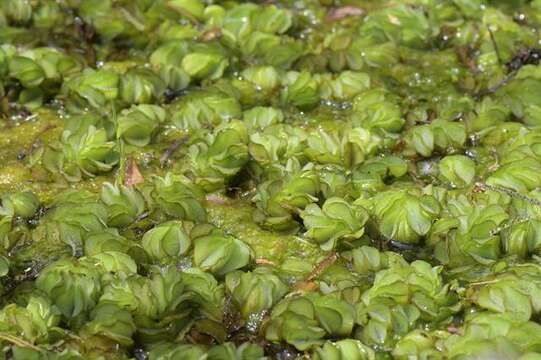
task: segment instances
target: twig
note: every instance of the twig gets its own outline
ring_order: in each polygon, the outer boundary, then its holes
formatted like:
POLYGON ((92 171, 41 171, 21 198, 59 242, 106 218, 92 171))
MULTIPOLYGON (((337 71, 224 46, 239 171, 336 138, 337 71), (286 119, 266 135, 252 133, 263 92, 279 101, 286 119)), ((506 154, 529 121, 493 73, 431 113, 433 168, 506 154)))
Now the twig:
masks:
POLYGON ((132 15, 129 11, 122 7, 118 8, 122 14, 127 21, 134 26, 137 30, 141 32, 145 30, 145 24, 140 21, 132 15))
POLYGON ((187 141, 188 137, 187 136, 180 139, 178 139, 170 145, 168 149, 161 155, 160 160, 160 166, 163 168, 168 159, 173 155, 176 150, 187 141))
POLYGON ((324 259, 319 263, 317 265, 309 275, 306 279, 305 281, 312 281, 320 275, 338 259, 339 257, 338 253, 334 252, 330 254, 324 259))
POLYGON ((15 345, 20 347, 29 348, 36 351, 43 351, 42 349, 24 340, 10 334, 4 333, 0 333, 0 339, 6 340, 7 341, 15 345))
POLYGON ((528 217, 519 216, 519 217, 511 219, 509 223, 499 226, 494 229, 493 229, 488 233, 492 236, 495 236, 501 232, 506 230, 514 226, 514 225, 518 225, 529 222, 533 220, 532 218, 528 217))
POLYGON ((35 148, 35 144, 42 140, 41 138, 44 134, 50 130, 54 129, 58 126, 55 124, 47 124, 44 128, 39 131, 34 137, 34 140, 30 146, 31 150, 35 148))
POLYGON ((419 248, 419 246, 414 244, 409 244, 394 240, 389 240, 388 243, 391 247, 402 251, 410 251, 415 250, 419 248))
POLYGON ((51 130, 57 127, 57 126, 58 125, 49 123, 35 135, 35 140, 38 140, 40 136, 41 136, 50 130, 51 130))
POLYGON ((191 13, 187 11, 181 6, 176 6, 170 3, 166 3, 166 7, 178 13, 182 16, 186 17, 188 21, 192 23, 194 25, 198 25, 199 23, 198 19, 191 14, 191 13))
MULTIPOLYGON (((321 274, 339 258, 338 253, 334 252, 330 254, 320 262, 316 266, 312 271, 306 278, 306 279, 298 282, 294 284, 294 287, 297 291, 308 292, 316 290, 319 286, 313 281, 321 274)), ((294 292, 289 294, 294 294, 298 292, 294 292)))
POLYGON ((512 80, 513 80, 517 73, 517 71, 513 71, 505 76, 499 83, 487 89, 481 91, 475 95, 478 98, 480 98, 494 93, 502 87, 507 84, 512 80))
POLYGON ((537 206, 541 208, 541 201, 538 200, 527 196, 516 191, 502 187, 498 186, 491 185, 484 183, 480 183, 480 182, 475 184, 476 187, 484 190, 486 189, 502 193, 504 193, 510 196, 527 202, 533 205, 537 206))
POLYGON ((489 25, 487 25, 487 29, 489 33, 490 37, 492 43, 497 56, 498 62, 501 65, 499 66, 503 65, 499 49, 497 44, 493 33, 489 25))
POLYGON ((275 266, 275 263, 269 260, 263 258, 259 258, 255 260, 255 263, 258 265, 264 265, 275 266))
POLYGON ((28 154, 31 154, 37 149, 43 145, 43 140, 42 142, 41 136, 50 130, 56 128, 56 124, 48 124, 34 136, 34 138, 32 142, 26 150, 24 149, 21 150, 18 155, 18 159, 21 160, 25 158, 28 154))
POLYGON ((474 282, 467 284, 470 286, 476 286, 487 285, 496 283, 500 282, 500 279, 493 279, 491 280, 486 280, 482 281, 474 282))
POLYGON ((466 67, 474 74, 479 72, 479 70, 474 60, 475 59, 472 59, 470 55, 470 51, 471 49, 466 46, 461 46, 456 49, 456 51, 457 55, 461 63, 466 67))

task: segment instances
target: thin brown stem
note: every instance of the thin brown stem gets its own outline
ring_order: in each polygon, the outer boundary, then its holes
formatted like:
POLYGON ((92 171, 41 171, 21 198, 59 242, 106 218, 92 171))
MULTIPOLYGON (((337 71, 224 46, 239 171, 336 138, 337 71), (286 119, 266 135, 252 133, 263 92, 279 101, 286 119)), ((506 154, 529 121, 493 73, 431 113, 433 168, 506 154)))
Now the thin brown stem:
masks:
POLYGON ((182 145, 186 142, 188 138, 186 137, 182 137, 184 138, 178 139, 170 145, 166 151, 161 155, 160 160, 160 166, 163 168, 167 161, 180 147, 182 145))
POLYGON ((512 80, 514 79, 517 73, 518 72, 514 71, 505 76, 502 80, 495 85, 487 89, 483 90, 476 94, 476 98, 481 98, 487 95, 493 94, 497 91, 502 87, 507 84, 512 80))

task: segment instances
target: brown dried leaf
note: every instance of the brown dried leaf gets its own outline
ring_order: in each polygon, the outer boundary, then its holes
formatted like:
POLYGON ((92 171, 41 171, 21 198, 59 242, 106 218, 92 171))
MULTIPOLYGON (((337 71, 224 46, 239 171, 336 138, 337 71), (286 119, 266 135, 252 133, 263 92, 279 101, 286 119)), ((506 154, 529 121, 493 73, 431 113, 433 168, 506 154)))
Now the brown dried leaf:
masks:
POLYGON ((142 183, 144 182, 144 178, 141 173, 138 167, 136 162, 131 158, 127 161, 124 184, 128 187, 132 187, 142 183))
POLYGON ((275 266, 275 263, 269 260, 263 258, 259 258, 255 260, 255 263, 258 265, 264 265, 275 266))
POLYGON ((217 27, 215 27, 210 29, 209 29, 202 33, 200 37, 200 40, 206 42, 207 42, 220 38, 222 35, 221 29, 217 27))
POLYGON ((326 21, 330 22, 340 20, 346 17, 353 16, 361 16, 365 14, 365 10, 364 9, 353 6, 345 6, 337 8, 336 8, 330 11, 326 18, 326 21))
POLYGON ((211 203, 219 205, 223 205, 227 203, 227 198, 224 198, 224 197, 217 194, 209 194, 206 196, 206 200, 211 203))

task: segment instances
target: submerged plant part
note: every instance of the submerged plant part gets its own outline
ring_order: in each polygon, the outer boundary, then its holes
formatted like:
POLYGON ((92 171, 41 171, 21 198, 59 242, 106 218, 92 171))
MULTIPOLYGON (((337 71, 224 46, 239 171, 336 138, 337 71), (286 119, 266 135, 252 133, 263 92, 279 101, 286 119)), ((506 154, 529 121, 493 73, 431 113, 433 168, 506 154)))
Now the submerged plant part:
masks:
POLYGON ((527 360, 541 358, 541 55, 538 35, 541 29, 541 0, 295 0, 273 1, 153 0, 1 0, 0 9, 0 359, 290 360, 465 359, 527 360))

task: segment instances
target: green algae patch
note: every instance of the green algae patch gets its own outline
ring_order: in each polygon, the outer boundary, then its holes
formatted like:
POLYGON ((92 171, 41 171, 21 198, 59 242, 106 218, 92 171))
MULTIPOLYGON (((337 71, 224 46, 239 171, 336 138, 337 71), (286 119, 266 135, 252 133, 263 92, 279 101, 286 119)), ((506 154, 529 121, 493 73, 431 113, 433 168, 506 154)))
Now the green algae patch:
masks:
POLYGON ((323 252, 316 246, 298 236, 285 234, 279 234, 261 229, 253 219, 253 216, 256 209, 250 204, 240 200, 227 200, 222 204, 218 204, 214 202, 207 202, 207 208, 209 215, 209 221, 213 224, 225 230, 251 246, 255 253, 257 258, 267 260, 278 265, 291 258, 299 258, 309 263, 314 265, 323 252))

